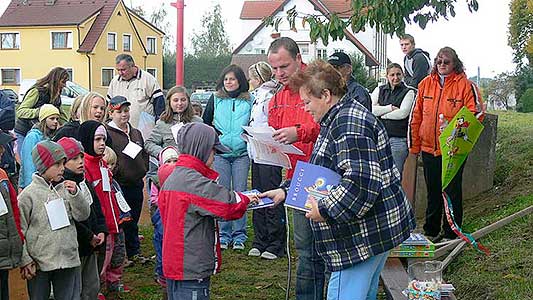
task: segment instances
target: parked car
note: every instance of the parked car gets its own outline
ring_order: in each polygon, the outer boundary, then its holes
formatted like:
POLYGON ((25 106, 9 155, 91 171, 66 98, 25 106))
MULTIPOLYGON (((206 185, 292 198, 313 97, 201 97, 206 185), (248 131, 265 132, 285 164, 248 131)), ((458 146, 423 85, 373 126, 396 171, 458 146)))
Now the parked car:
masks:
MULTIPOLYGON (((66 86, 62 89, 61 97, 62 105, 71 105, 76 97, 89 93, 89 91, 80 85, 70 81, 67 81, 66 86)), ((34 79, 23 79, 20 85, 18 96, 18 101, 22 103, 24 96, 29 89, 35 84, 36 80, 34 79)))
POLYGON ((206 104, 207 106, 208 101, 213 94, 214 93, 213 91, 197 90, 196 91, 192 93, 190 98, 191 102, 199 102, 205 110, 206 104))

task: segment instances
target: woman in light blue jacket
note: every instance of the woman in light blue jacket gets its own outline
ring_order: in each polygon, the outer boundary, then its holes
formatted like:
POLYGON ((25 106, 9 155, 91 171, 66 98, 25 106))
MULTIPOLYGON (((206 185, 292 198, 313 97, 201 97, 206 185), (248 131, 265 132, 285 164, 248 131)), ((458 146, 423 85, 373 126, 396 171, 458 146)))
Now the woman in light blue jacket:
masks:
POLYGON ((30 184, 32 180, 32 175, 36 170, 35 166, 33 162, 31 153, 36 144, 44 140, 50 140, 54 135, 59 126, 60 112, 58 108, 51 104, 45 104, 39 108, 39 118, 38 116, 39 123, 35 124, 31 130, 29 131, 24 139, 20 153, 21 164, 21 168, 19 180, 19 187, 24 188, 30 184))
MULTIPOLYGON (((253 100, 249 92, 249 84, 242 69, 236 65, 230 65, 222 71, 216 86, 217 92, 210 98, 203 116, 204 123, 214 127, 219 135, 221 143, 231 149, 231 153, 215 155, 214 169, 220 174, 219 183, 229 189, 239 192, 247 190, 247 182, 250 165, 246 144, 240 135, 244 132, 242 126, 248 126, 253 100)), ((241 219, 228 222, 220 222, 220 231, 221 249, 227 249, 231 243, 234 250, 244 250, 244 244, 247 238, 246 231, 246 215, 241 219)))

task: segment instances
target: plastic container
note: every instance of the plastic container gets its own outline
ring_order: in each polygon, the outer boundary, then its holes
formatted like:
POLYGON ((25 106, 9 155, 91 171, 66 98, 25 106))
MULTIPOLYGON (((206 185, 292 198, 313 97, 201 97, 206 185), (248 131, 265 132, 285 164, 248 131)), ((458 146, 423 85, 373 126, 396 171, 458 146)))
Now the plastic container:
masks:
POLYGON ((420 262, 414 263, 408 267, 409 284, 407 288, 404 292, 410 300, 441 300, 440 288, 442 283, 442 262, 438 261, 427 261, 425 262, 420 262))

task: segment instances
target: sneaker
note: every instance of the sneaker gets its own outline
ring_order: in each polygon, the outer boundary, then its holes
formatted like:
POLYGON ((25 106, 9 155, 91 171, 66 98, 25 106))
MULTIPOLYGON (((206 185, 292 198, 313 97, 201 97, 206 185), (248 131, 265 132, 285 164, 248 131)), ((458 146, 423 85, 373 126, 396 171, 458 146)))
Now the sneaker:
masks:
POLYGON ((248 256, 258 257, 262 255, 261 254, 260 250, 256 248, 252 248, 248 253, 248 256))
POLYGON ((278 258, 278 256, 270 252, 266 251, 261 254, 261 258, 267 259, 270 260, 274 260, 278 258))
POLYGON ((138 255, 134 255, 131 259, 134 263, 144 264, 149 261, 149 258, 147 258, 141 255, 142 254, 136 254, 138 255))
POLYGON ((131 289, 129 286, 125 285, 122 283, 121 282, 118 286, 118 292, 121 293, 128 293, 132 290, 131 289))
POLYGON ((126 259, 123 266, 124 268, 128 268, 133 266, 135 264, 134 261, 127 259, 126 259))
POLYGON ((235 242, 237 243, 234 243, 232 248, 234 249, 232 250, 244 250, 245 248, 245 247, 244 243, 240 242, 235 242))
POLYGON ((145 239, 144 235, 139 234, 138 237, 139 241, 141 242, 145 239))
POLYGON ((226 243, 221 243, 220 246, 221 249, 224 250, 228 249, 228 244, 226 243))

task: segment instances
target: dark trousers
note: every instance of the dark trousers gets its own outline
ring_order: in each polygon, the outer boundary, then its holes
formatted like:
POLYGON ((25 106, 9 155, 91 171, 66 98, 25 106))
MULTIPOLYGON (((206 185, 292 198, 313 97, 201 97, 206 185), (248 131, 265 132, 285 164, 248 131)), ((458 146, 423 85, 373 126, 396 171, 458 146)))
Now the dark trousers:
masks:
MULTIPOLYGON (((283 204, 275 207, 258 209, 253 210, 254 239, 251 247, 258 249, 261 252, 267 251, 278 256, 283 256, 285 252, 286 235, 285 224, 285 212, 283 204)), ((281 167, 259 164, 252 162, 252 188, 263 192, 278 188, 282 180, 281 167)))
POLYGON ((46 271, 37 270, 35 277, 27 281, 27 285, 29 297, 30 300, 48 300, 50 295, 51 288, 53 288, 54 295, 54 299, 59 300, 80 300, 81 290, 81 275, 79 266, 74 268, 59 269, 51 271, 46 271))
POLYGON ((9 300, 9 283, 8 278, 9 274, 9 270, 0 270, 0 300, 9 300))
MULTIPOLYGON (((441 222, 444 233, 444 237, 449 238, 455 238, 456 235, 451 228, 446 218, 444 211, 444 204, 442 194, 442 185, 441 181, 442 171, 442 156, 436 157, 428 153, 422 152, 422 156, 425 182, 427 187, 427 199, 426 220, 423 228, 426 235, 431 236, 437 236, 441 230, 441 222)), ((455 222, 459 227, 462 226, 463 213, 462 192, 462 175, 464 168, 464 162, 458 172, 445 190, 451 200, 452 204, 455 222)))
POLYGON ((138 184, 129 186, 121 186, 125 200, 131 208, 130 212, 133 220, 129 222, 125 222, 123 227, 125 236, 126 253, 128 258, 131 258, 135 255, 140 254, 140 244, 138 236, 139 232, 138 224, 141 214, 143 203, 144 193, 143 195, 144 184, 142 180, 138 184))

